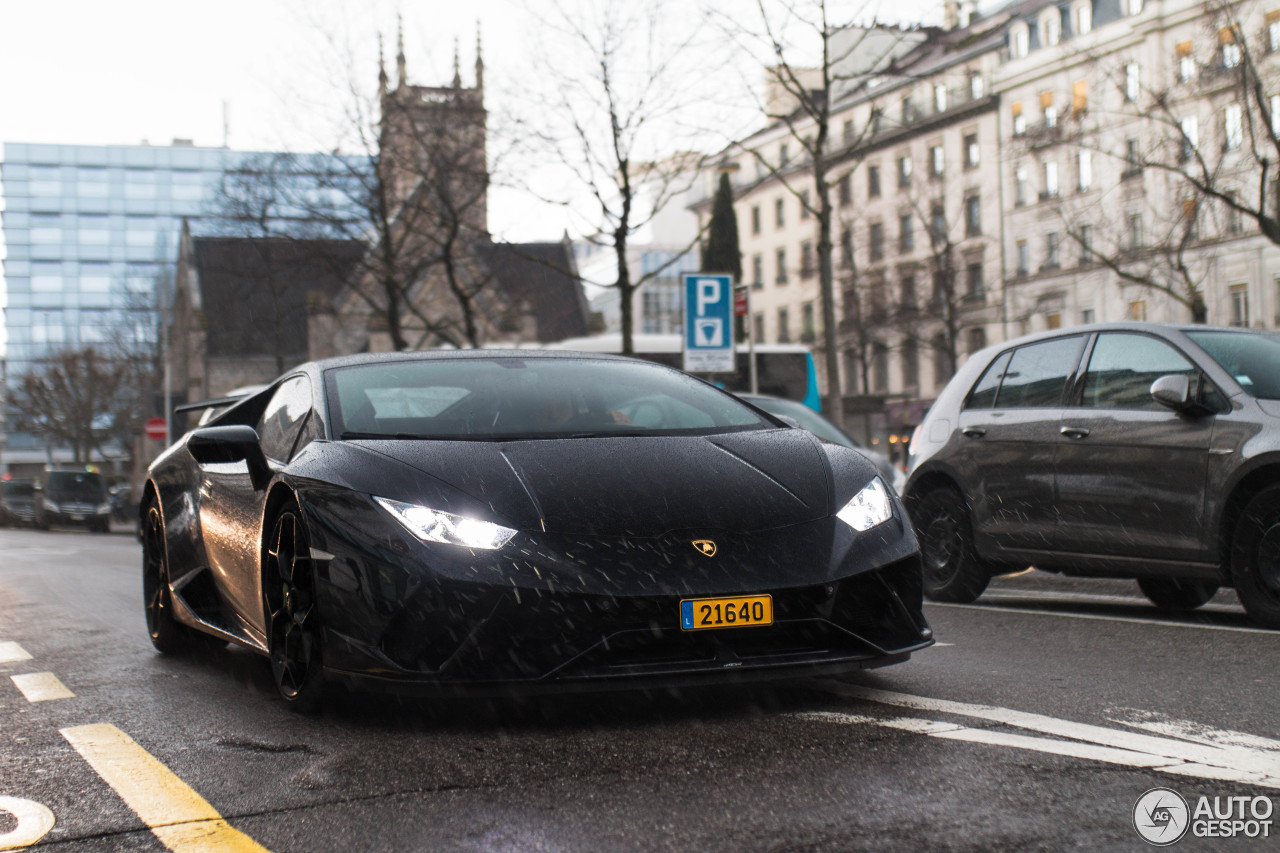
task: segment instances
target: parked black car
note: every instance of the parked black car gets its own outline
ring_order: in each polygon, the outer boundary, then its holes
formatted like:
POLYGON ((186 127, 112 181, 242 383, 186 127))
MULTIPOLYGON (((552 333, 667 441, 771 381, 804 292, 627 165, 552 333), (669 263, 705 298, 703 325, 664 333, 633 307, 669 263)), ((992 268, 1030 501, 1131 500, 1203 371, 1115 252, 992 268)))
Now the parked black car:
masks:
POLYGON ((1228 328, 1127 323, 1090 325, 1021 338, 974 354, 947 386, 912 441, 906 501, 923 545, 926 595, 940 601, 972 601, 982 593, 993 574, 1030 565, 1068 575, 1135 578, 1143 592, 1159 607, 1175 610, 1198 608, 1221 587, 1234 587, 1249 616, 1261 625, 1280 629, 1280 335, 1228 328))
POLYGON ((34 521, 34 505, 35 481, 31 479, 12 478, 4 481, 0 489, 0 526, 9 526, 32 525, 34 521))
POLYGON ((99 473, 83 470, 63 470, 52 469, 44 471, 36 486, 36 498, 34 504, 34 522, 36 527, 47 530, 50 526, 82 526, 101 533, 109 532, 111 508, 103 478, 99 473))
POLYGON ((238 643, 269 657, 279 695, 298 710, 315 706, 326 680, 393 689, 564 689, 648 681, 708 683, 842 671, 898 663, 933 641, 921 609, 919 552, 901 503, 864 455, 821 441, 676 370, 630 359, 569 352, 483 351, 357 355, 303 365, 177 442, 152 464, 142 497, 145 602, 151 642, 162 652, 176 651, 198 634, 238 643))

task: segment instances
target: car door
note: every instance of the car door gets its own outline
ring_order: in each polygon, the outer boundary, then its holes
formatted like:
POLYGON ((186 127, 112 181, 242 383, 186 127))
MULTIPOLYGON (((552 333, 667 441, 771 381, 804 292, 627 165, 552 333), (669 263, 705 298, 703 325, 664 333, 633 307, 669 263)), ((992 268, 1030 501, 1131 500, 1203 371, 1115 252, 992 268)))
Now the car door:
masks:
POLYGON ((974 531, 981 551, 995 557, 1000 549, 1037 550, 1046 548, 1056 528, 1057 518, 1053 486, 1054 452, 1068 380, 1073 377, 1083 348, 1085 335, 1073 335, 1026 344, 998 357, 976 385, 959 417, 958 431, 959 450, 954 458, 972 505, 974 531))
POLYGON ((1056 439, 1056 484, 1060 513, 1059 549, 1063 552, 1158 559, 1204 560, 1204 501, 1209 448, 1215 416, 1179 414, 1157 403, 1150 395, 1151 382, 1163 375, 1185 374, 1197 388, 1198 369, 1170 343, 1153 335, 1120 331, 1099 333, 1093 344, 1074 404, 1065 410, 1056 439))
MULTIPOLYGON (((220 588, 243 625, 260 635, 265 633, 261 592, 260 561, 261 524, 267 490, 255 488, 246 461, 204 465, 200 507, 201 527, 208 561, 220 588)), ((280 470, 291 457, 296 442, 311 413, 312 395, 309 378, 296 375, 284 381, 271 397, 256 425, 262 449, 272 470, 280 470)))

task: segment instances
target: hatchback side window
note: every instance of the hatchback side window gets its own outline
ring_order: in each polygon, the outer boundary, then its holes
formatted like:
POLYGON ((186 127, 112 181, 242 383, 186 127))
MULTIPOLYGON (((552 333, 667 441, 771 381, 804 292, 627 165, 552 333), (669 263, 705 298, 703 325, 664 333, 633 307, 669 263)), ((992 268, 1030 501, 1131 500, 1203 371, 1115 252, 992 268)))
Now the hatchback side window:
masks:
POLYGON ((1051 340, 1025 346, 1014 351, 1001 383, 996 402, 996 408, 1020 408, 1051 407, 1061 405, 1067 378, 1073 373, 1078 362, 1084 338, 1077 336, 1051 340))
POLYGON ((1150 386, 1158 377, 1171 374, 1182 374, 1194 379, 1196 370, 1193 364, 1167 343, 1145 335, 1113 333, 1100 335, 1091 354, 1085 380, 1082 406, 1090 408, 1149 410, 1168 411, 1150 396, 1150 386))
POLYGON ((987 369, 971 393, 965 407, 969 409, 988 409, 993 408, 1000 385, 1010 359, 1011 353, 1007 352, 1000 355, 987 369))
POLYGON ((311 409, 312 400, 309 380, 303 375, 288 380, 280 386, 270 400, 258 425, 261 446, 265 454, 272 459, 287 461, 294 443, 311 409))

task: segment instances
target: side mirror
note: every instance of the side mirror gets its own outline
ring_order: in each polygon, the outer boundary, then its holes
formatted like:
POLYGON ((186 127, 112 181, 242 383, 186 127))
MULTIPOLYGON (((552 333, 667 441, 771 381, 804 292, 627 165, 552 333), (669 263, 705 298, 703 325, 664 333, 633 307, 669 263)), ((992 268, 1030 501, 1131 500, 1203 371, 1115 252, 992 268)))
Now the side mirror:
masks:
POLYGON ((1190 381, 1188 376, 1184 374, 1172 374, 1158 377, 1150 387, 1150 394, 1155 401, 1166 407, 1178 412, 1183 412, 1191 408, 1190 391, 1190 381))
POLYGON ((187 449, 199 464, 246 462, 255 489, 263 487, 270 478, 271 472, 261 447, 258 435, 252 427, 245 425, 201 427, 192 432, 186 443, 187 449))

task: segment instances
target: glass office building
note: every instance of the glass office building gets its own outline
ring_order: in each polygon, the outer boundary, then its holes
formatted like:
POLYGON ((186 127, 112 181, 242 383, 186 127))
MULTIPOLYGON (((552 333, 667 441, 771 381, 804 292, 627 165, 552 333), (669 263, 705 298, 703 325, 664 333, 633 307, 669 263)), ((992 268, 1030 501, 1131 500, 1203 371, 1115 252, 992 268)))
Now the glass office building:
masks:
MULTIPOLYGON (((171 146, 95 146, 5 143, 0 168, 0 194, 3 198, 4 275, 6 348, 2 356, 10 384, 29 371, 43 355, 62 349, 86 347, 120 341, 123 320, 140 304, 155 305, 156 288, 172 280, 182 219, 188 219, 194 233, 219 230, 209 216, 225 172, 277 155, 197 147, 177 141, 171 146)), ((47 450, 34 437, 9 434, 6 448, 0 437, 0 472, 9 461, 33 461, 47 450)), ((329 155, 306 155, 292 162, 316 165, 320 174, 329 155)))

